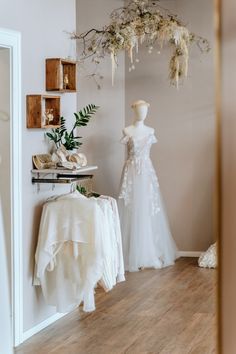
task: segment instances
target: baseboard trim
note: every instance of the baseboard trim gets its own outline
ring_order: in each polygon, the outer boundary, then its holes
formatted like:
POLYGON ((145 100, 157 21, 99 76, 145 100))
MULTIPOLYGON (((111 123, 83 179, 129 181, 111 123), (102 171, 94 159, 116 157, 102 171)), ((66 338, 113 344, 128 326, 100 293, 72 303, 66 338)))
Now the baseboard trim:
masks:
POLYGON ((32 328, 23 333, 22 343, 24 342, 34 335, 38 333, 47 327, 52 324, 66 315, 67 314, 57 313, 56 314, 50 317, 44 321, 40 323, 32 328))
POLYGON ((179 251, 178 253, 179 257, 196 257, 196 258, 200 256, 203 252, 195 251, 179 251))

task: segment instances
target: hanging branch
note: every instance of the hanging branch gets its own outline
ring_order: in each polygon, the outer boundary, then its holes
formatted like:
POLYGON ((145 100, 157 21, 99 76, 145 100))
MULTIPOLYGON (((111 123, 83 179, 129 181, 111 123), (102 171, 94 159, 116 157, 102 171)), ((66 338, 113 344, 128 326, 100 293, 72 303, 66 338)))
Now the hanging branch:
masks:
MULTIPOLYGON (((112 11, 110 15, 110 23, 102 29, 97 29, 93 28, 80 34, 72 33, 71 38, 78 41, 82 46, 80 61, 84 62, 90 59, 92 63, 98 65, 106 56, 110 56, 112 63, 112 84, 114 80, 115 71, 118 65, 118 54, 121 52, 127 52, 129 56, 131 65, 130 70, 135 69, 134 61, 138 62, 138 50, 140 44, 146 43, 149 54, 153 51, 154 45, 161 49, 164 45, 168 45, 172 48, 172 52, 169 64, 169 77, 171 82, 178 87, 179 80, 183 77, 186 77, 188 72, 189 48, 192 43, 195 43, 201 52, 208 52, 210 48, 209 43, 207 40, 193 33, 191 33, 179 18, 168 10, 160 6, 157 0, 130 0, 127 6, 121 7, 112 11)), ((92 77, 97 74, 91 74, 92 77)))

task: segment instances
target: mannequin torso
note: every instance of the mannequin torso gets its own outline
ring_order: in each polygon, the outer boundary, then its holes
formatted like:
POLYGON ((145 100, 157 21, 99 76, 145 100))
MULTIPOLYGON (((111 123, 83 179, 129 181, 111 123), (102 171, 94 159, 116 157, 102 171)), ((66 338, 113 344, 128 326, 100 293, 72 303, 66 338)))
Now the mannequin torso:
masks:
POLYGON ((137 122, 134 122, 134 124, 127 127, 123 130, 124 135, 126 135, 130 137, 139 138, 143 138, 151 134, 154 134, 154 129, 143 124, 137 124, 137 122))

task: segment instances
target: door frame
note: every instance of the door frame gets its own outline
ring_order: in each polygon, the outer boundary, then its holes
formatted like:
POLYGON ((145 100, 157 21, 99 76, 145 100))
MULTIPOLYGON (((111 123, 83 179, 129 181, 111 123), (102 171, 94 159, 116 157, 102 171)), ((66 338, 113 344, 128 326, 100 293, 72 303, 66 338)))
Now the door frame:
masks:
POLYGON ((23 328, 23 291, 22 236, 22 121, 21 98, 21 36, 20 32, 0 28, 0 47, 4 47, 10 49, 10 124, 10 153, 11 159, 10 163, 11 169, 11 179, 10 183, 11 187, 11 280, 11 291, 12 297, 11 301, 12 313, 13 343, 15 347, 22 342, 23 328))

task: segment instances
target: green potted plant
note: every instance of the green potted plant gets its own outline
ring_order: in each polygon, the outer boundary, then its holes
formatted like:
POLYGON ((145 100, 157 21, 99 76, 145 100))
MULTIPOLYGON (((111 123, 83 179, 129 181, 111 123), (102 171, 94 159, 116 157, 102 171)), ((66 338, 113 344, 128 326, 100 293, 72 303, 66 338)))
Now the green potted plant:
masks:
POLYGON ((66 119, 63 117, 61 117, 60 122, 61 122, 60 127, 51 130, 51 132, 47 132, 46 135, 49 139, 54 142, 56 149, 63 147, 68 151, 72 151, 79 148, 83 143, 79 140, 83 138, 77 135, 77 129, 83 126, 87 126, 92 116, 95 114, 99 107, 93 104, 89 104, 82 109, 78 113, 74 113, 75 118, 75 122, 71 130, 72 131, 68 131, 66 127, 66 119))

